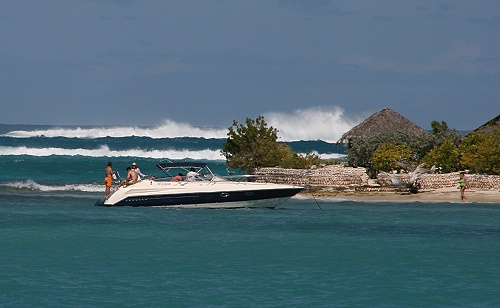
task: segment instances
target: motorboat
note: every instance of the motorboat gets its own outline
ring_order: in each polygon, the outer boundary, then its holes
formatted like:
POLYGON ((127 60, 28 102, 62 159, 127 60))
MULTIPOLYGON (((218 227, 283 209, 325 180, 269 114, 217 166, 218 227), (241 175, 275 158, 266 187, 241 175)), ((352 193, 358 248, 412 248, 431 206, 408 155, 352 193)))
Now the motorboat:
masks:
POLYGON ((118 188, 107 199, 102 198, 95 203, 99 206, 152 206, 186 208, 274 208, 305 188, 298 186, 257 181, 250 176, 225 177, 214 174, 207 164, 195 162, 187 163, 174 162, 155 165, 163 172, 164 176, 144 179, 134 184, 118 188))

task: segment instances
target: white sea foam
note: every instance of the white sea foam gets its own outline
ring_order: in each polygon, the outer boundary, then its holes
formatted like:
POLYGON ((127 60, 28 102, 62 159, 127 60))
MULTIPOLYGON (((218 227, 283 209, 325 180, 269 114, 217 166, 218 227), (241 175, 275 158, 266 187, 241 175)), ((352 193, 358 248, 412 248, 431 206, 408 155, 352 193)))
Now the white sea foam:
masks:
MULTIPOLYGON (((314 140, 323 140, 329 142, 336 142, 347 131, 359 122, 359 119, 350 118, 345 115, 343 109, 335 106, 331 107, 313 107, 305 109, 296 110, 289 113, 281 112, 264 113, 265 121, 271 126, 279 130, 278 135, 281 141, 314 140)), ((40 137, 40 136, 49 137, 85 138, 89 139, 107 137, 128 137, 132 136, 143 137, 148 137, 156 139, 163 138, 188 137, 213 138, 227 138, 228 128, 216 128, 196 127, 191 124, 167 119, 160 125, 152 127, 124 126, 78 127, 64 127, 35 130, 21 130, 8 132, 2 136, 19 138, 40 137)))
MULTIPOLYGON (((321 154, 315 153, 322 159, 339 159, 344 158, 348 155, 344 154, 337 153, 323 154, 325 153, 321 154)), ((301 155, 306 155, 304 154, 303 154, 301 155)))
POLYGON ((103 185, 91 184, 69 184, 58 186, 52 186, 40 184, 30 179, 24 181, 0 184, 0 186, 9 187, 20 189, 25 189, 48 192, 53 191, 72 191, 93 192, 99 192, 103 191, 103 185))
POLYGON ((84 127, 63 127, 28 131, 24 130, 16 131, 12 131, 2 136, 21 138, 38 137, 42 136, 49 137, 87 138, 88 139, 110 137, 128 137, 132 136, 143 137, 148 137, 156 139, 163 138, 188 137, 215 138, 227 138, 227 129, 213 128, 202 128, 193 126, 187 123, 176 122, 169 120, 165 120, 163 124, 153 127, 123 126, 84 127))
MULTIPOLYGON (((161 159, 168 157, 174 157, 177 159, 213 160, 225 160, 225 157, 221 154, 219 150, 212 150, 208 149, 196 151, 186 150, 146 150, 140 149, 116 150, 110 150, 108 146, 104 145, 97 149, 68 149, 49 147, 51 148, 32 148, 23 146, 19 147, 0 146, 0 156, 15 155, 25 155, 43 157, 55 155, 56 156, 77 156, 100 157, 135 157, 161 159)), ((336 159, 345 157, 347 155, 338 153, 320 154, 314 151, 313 153, 318 155, 323 159, 336 159)), ((306 155, 305 153, 301 153, 302 156, 306 155)))
POLYGON ((348 131, 361 121, 358 119, 352 119, 345 116, 343 109, 334 106, 332 107, 314 107, 306 109, 295 110, 291 113, 269 113, 264 115, 266 122, 279 130, 279 137, 284 141, 313 140, 321 140, 332 143, 338 141, 344 133, 348 131))
POLYGON ((141 149, 115 150, 110 150, 108 146, 104 145, 97 149, 69 149, 49 147, 50 148, 32 148, 23 146, 17 147, 0 146, 0 156, 13 155, 25 155, 42 157, 55 155, 76 156, 101 157, 138 157, 160 159, 168 157, 174 157, 178 159, 213 160, 225 160, 225 157, 221 155, 220 150, 212 150, 208 149, 196 151, 184 150, 175 150, 171 149, 167 150, 145 150, 141 149))

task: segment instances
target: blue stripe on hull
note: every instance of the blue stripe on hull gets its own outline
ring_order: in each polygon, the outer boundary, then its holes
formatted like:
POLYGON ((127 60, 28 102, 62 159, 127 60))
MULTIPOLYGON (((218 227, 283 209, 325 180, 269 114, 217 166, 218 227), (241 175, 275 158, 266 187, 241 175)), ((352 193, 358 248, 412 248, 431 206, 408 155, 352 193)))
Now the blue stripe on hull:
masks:
POLYGON ((302 190, 302 188, 291 188, 287 189, 262 190, 254 191, 221 192, 204 193, 170 194, 132 197, 128 197, 112 206, 169 206, 190 205, 205 204, 230 203, 248 201, 261 200, 290 197, 296 194, 302 190))

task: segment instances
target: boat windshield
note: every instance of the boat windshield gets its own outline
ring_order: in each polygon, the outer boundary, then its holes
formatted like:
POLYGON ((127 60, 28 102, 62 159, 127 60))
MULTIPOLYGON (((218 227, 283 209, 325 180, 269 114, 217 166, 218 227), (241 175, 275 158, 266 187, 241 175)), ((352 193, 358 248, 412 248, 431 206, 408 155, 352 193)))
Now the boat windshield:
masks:
POLYGON ((176 179, 179 181, 205 181, 224 180, 220 177, 215 175, 208 166, 204 163, 164 163, 155 165, 166 175, 166 180, 172 180, 176 179))

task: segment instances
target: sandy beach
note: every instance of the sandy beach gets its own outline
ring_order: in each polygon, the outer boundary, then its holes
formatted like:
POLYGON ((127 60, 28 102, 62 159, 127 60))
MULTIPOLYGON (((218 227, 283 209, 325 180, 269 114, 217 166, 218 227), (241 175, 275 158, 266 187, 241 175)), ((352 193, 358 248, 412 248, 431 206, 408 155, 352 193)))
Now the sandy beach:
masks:
POLYGON ((378 202, 434 202, 453 202, 451 203, 460 202, 495 203, 500 203, 500 190, 466 190, 465 194, 469 201, 461 201, 459 188, 443 188, 441 189, 436 189, 422 190, 416 194, 412 194, 407 192, 395 191, 366 191, 344 190, 319 189, 314 191, 307 190, 301 194, 305 196, 313 196, 316 198, 330 198, 332 197, 355 201, 378 202))

